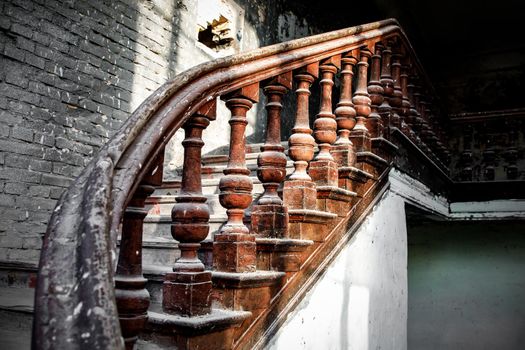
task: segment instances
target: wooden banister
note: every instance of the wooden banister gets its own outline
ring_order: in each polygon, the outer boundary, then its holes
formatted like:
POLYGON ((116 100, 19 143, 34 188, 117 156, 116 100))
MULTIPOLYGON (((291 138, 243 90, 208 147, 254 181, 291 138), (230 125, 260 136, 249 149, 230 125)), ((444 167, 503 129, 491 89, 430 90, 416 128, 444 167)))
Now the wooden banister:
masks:
MULTIPOLYGON (((324 223, 344 215, 346 208, 337 214, 315 212, 317 196, 315 186, 306 170, 314 155, 314 142, 308 122, 309 88, 321 70, 323 95, 316 136, 323 152, 317 161, 325 160, 334 163, 330 154, 338 123, 341 139, 346 146, 346 173, 365 182, 373 176, 353 167, 354 149, 346 141, 348 133, 360 156, 380 168, 382 159, 371 154, 370 135, 367 129, 367 119, 371 112, 371 100, 369 95, 368 66, 372 56, 373 79, 377 80, 379 54, 373 56, 370 50, 377 43, 395 39, 397 45, 403 46, 412 67, 418 72, 428 91, 432 89, 405 35, 394 19, 382 21, 292 41, 209 62, 188 70, 162 86, 144 101, 109 142, 103 147, 59 201, 50 220, 43 244, 35 302, 35 314, 33 343, 34 349, 72 348, 123 349, 124 345, 118 319, 115 291, 115 262, 113 258, 123 219, 136 204, 137 196, 143 196, 145 182, 167 143, 177 130, 184 126, 187 132, 185 162, 200 162, 200 135, 216 99, 222 96, 232 113, 229 162, 220 184, 222 205, 228 209, 228 222, 214 239, 214 267, 221 272, 247 272, 256 270, 256 238, 243 223, 244 210, 252 203, 252 185, 245 162, 244 135, 247 111, 258 99, 259 83, 293 74, 297 84, 297 110, 296 123, 290 141, 290 156, 295 162, 295 172, 284 184, 284 205, 298 210, 290 214, 296 222, 302 218, 312 224, 324 223), (334 117, 331 110, 331 87, 342 56, 344 89, 334 117), (351 99, 352 69, 357 60, 357 87, 351 99)), ((185 163, 182 191, 173 212, 173 236, 180 240, 184 258, 175 263, 174 273, 167 276, 166 294, 171 295, 179 273, 195 273, 209 282, 209 277, 197 259, 196 253, 207 223, 199 182, 190 179, 200 172, 197 166, 191 171, 185 163), (200 222, 190 222, 183 212, 188 208, 199 213, 200 222), (186 228, 199 226, 197 237, 187 236, 186 228)), ((269 110, 272 129, 267 139, 266 151, 282 152, 275 140, 279 98, 282 88, 291 89, 291 84, 267 85, 265 90, 273 104, 269 110)), ((183 302, 166 296, 165 311, 185 315, 191 315, 208 312, 207 300, 191 306, 181 307, 183 302)), ((275 183, 282 182, 282 176, 266 177, 264 168, 261 172, 267 191, 260 204, 280 204, 275 195, 275 183)), ((325 203, 334 198, 347 204, 353 192, 332 190, 325 203)), ((430 122, 424 118, 430 114, 420 99, 415 99, 419 109, 421 128, 426 129, 430 122)), ((130 313, 143 320, 144 311, 137 309, 130 313)), ((403 87, 394 82, 391 88, 402 93, 403 87)), ((129 288, 121 283, 122 278, 116 278, 117 288, 129 288)), ((282 236, 289 238, 296 233, 282 232, 282 236)), ((273 273, 273 280, 277 282, 282 275, 273 273)), ((137 269, 132 275, 140 279, 141 272, 137 269)), ((306 246, 304 242, 287 242, 291 244, 306 246)), ((131 344, 135 334, 126 335, 131 344)), ((329 183, 337 188, 337 178, 329 183)), ((124 276, 125 269, 119 269, 119 276, 124 276)))

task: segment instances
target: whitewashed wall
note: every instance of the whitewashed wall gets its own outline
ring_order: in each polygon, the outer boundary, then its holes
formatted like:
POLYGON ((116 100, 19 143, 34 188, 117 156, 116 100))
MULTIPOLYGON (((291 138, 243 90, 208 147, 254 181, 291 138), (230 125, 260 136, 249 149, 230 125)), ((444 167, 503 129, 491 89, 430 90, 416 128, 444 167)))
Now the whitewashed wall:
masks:
POLYGON ((357 350, 380 349, 396 350, 407 349, 407 312, 408 308, 407 291, 407 257, 408 253, 405 202, 429 212, 444 216, 449 216, 449 205, 445 198, 432 194, 428 187, 416 180, 394 169, 389 174, 389 189, 373 209, 359 229, 333 262, 329 266, 325 273, 290 315, 285 323, 271 339, 267 348, 273 350, 306 349, 353 349, 357 350))
POLYGON ((403 197, 388 191, 347 245, 330 266, 324 275, 301 302, 285 324, 271 340, 268 349, 384 349, 406 349, 407 345, 407 240, 403 197))

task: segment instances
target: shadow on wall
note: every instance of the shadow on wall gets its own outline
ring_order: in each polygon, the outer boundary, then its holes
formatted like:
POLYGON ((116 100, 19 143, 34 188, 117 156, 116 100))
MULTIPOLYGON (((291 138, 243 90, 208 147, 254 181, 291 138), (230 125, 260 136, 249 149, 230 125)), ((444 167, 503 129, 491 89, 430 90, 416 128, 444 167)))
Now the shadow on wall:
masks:
MULTIPOLYGON (((230 53, 240 52, 276 43, 310 35, 321 31, 312 27, 303 19, 299 18, 290 11, 284 11, 283 5, 278 1, 260 1, 234 0, 219 2, 212 0, 187 0, 178 2, 175 9, 178 13, 178 17, 174 21, 174 25, 178 27, 177 36, 173 37, 170 63, 172 72, 179 73, 199 63, 221 56, 221 51, 217 52, 199 43, 196 23, 204 18, 209 22, 209 18, 220 18, 224 13, 211 14, 213 8, 226 13, 232 23, 232 29, 238 31, 229 35, 235 40, 232 44, 236 49, 230 53), (202 3, 208 12, 204 15, 198 13, 199 8, 203 8, 202 3)), ((229 124, 230 112, 221 100, 218 104, 217 118, 204 132, 205 145, 203 149, 203 154, 227 154, 229 138, 229 124)), ((247 115, 248 123, 246 131, 246 143, 264 143, 266 128, 266 99, 261 88, 259 102, 254 105, 247 115)), ((177 172, 182 163, 183 154, 180 144, 184 137, 183 131, 179 130, 170 142, 166 149, 165 170, 165 180, 171 180, 177 177, 177 172)), ((295 98, 293 89, 286 94, 283 103, 282 140, 288 140, 295 118, 295 98)), ((318 110, 318 83, 312 87, 313 94, 311 101, 311 116, 312 122, 318 110)), ((206 23, 198 25, 204 28, 206 23)))

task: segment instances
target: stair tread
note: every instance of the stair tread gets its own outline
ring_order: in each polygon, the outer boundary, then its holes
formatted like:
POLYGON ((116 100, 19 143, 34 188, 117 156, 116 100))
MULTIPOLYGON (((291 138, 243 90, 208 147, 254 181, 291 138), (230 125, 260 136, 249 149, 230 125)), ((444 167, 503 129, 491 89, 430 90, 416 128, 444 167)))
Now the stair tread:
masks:
POLYGON ((4 310, 25 312, 32 313, 34 309, 34 294, 35 290, 31 288, 18 288, 2 287, 0 290, 0 309, 4 310))
POLYGON ((172 272, 172 267, 167 266, 163 265, 146 264, 144 265, 143 266, 143 272, 144 274, 158 276, 163 275, 168 272, 172 272))
MULTIPOLYGON (((144 220, 145 223, 171 223, 172 221, 171 215, 148 215, 144 220)), ((209 222, 224 222, 228 219, 226 214, 222 215, 210 215, 210 218, 209 222)))
POLYGON ((179 243, 175 240, 171 238, 157 237, 148 235, 144 235, 143 238, 143 247, 158 247, 177 248, 179 243))
MULTIPOLYGON (((203 169, 211 169, 212 172, 223 172, 221 171, 227 168, 227 164, 213 164, 211 165, 207 165, 203 166, 203 169)), ((250 164, 246 164, 246 167, 251 170, 255 170, 259 167, 256 163, 248 163, 250 164)), ((291 160, 287 160, 286 167, 288 168, 292 168, 294 163, 295 162, 291 160)))
POLYGON ((250 317, 253 313, 246 311, 238 311, 222 309, 212 308, 209 314, 191 317, 167 314, 162 311, 162 306, 157 303, 151 303, 148 313, 150 324, 154 324, 158 326, 176 326, 185 329, 197 330, 212 327, 216 328, 222 325, 228 325, 239 324, 246 319, 250 317))
MULTIPOLYGON (((179 195, 177 194, 153 194, 146 199, 146 204, 156 204, 171 203, 175 201, 175 198, 179 195), (154 201, 157 203, 152 203, 152 201, 154 201)), ((207 200, 214 199, 218 197, 218 193, 215 193, 211 194, 203 194, 202 196, 207 198, 207 200)), ((252 193, 252 197, 255 197, 261 194, 262 192, 260 193, 252 193)))
POLYGON ((0 349, 10 349, 23 350, 31 348, 31 328, 27 329, 15 329, 17 330, 0 329, 0 349))

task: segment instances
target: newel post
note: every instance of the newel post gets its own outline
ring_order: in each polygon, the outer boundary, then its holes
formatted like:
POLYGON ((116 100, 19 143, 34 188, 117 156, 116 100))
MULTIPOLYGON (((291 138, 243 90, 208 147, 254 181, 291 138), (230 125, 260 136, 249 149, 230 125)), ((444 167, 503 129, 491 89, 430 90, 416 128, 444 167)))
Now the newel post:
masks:
POLYGON ((181 254, 180 258, 174 263, 173 271, 165 275, 163 287, 163 310, 167 313, 190 317, 210 313, 211 271, 205 271, 204 264, 200 261, 197 254, 200 244, 208 235, 210 214, 206 199, 202 194, 201 177, 201 150, 204 144, 202 137, 203 131, 216 116, 216 99, 204 104, 184 125, 185 137, 182 143, 184 150, 184 160, 180 193, 176 197, 176 203, 172 209, 172 236, 178 241, 181 254))
POLYGON ((334 76, 341 64, 341 56, 337 55, 325 60, 321 61, 320 66, 321 79, 320 84, 321 89, 320 108, 319 112, 314 123, 314 136, 319 146, 319 152, 315 158, 310 164, 309 173, 313 180, 317 186, 329 186, 338 187, 338 173, 337 164, 331 154, 332 145, 336 140, 337 123, 335 119, 335 115, 332 112, 332 90, 334 83, 334 76))
POLYGON ((267 98, 266 111, 267 109, 267 124, 265 144, 261 148, 262 153, 259 156, 257 162, 258 166, 257 175, 264 188, 264 192, 257 202, 257 205, 253 206, 251 215, 252 223, 252 231, 257 235, 263 237, 282 237, 286 236, 289 218, 287 209, 278 195, 277 190, 281 182, 285 179, 287 158, 284 152, 284 148, 281 144, 281 121, 282 99, 284 94, 292 88, 292 72, 288 72, 274 78, 266 83, 263 90, 267 98))
POLYGON ((144 208, 146 198, 154 192, 155 187, 162 183, 164 151, 162 149, 154 164, 153 170, 145 177, 137 188, 125 211, 123 220, 120 247, 115 279, 115 291, 120 324, 125 343, 127 349, 133 349, 138 336, 145 326, 148 318, 147 313, 150 302, 150 295, 146 288, 147 280, 143 277, 142 266, 142 247, 143 223, 148 211, 144 208))
POLYGON ((226 102, 226 106, 231 112, 231 117, 229 123, 231 127, 231 131, 228 163, 219 184, 219 199, 222 206, 227 209, 227 221, 222 227, 219 233, 215 235, 213 246, 213 265, 216 270, 227 272, 245 272, 256 271, 256 248, 255 237, 243 223, 244 212, 251 205, 253 184, 249 176, 250 170, 246 167, 245 154, 245 131, 247 123, 246 114, 253 104, 259 100, 259 82, 237 90, 222 97, 226 102))
POLYGON ((369 64, 368 62, 371 56, 371 52, 365 47, 360 49, 360 59, 357 65, 357 85, 356 90, 352 99, 356 110, 356 124, 351 133, 350 138, 354 145, 357 152, 363 152, 361 151, 369 152, 371 149, 371 144, 370 135, 366 125, 366 121, 371 112, 371 101, 368 93, 367 86, 368 68, 369 64))
POLYGON ((318 63, 313 63, 298 70, 294 77, 296 84, 297 106, 294 126, 292 130, 292 134, 289 139, 289 156, 294 162, 294 171, 284 183, 283 194, 283 199, 285 204, 288 208, 299 209, 316 209, 316 203, 317 193, 315 184, 306 171, 308 164, 313 159, 315 142, 309 124, 309 106, 310 86, 318 75, 319 66, 318 63))

